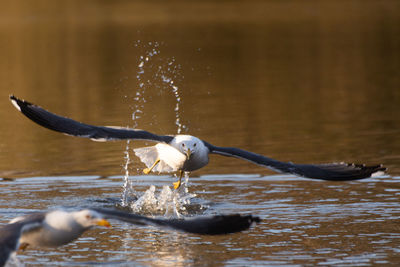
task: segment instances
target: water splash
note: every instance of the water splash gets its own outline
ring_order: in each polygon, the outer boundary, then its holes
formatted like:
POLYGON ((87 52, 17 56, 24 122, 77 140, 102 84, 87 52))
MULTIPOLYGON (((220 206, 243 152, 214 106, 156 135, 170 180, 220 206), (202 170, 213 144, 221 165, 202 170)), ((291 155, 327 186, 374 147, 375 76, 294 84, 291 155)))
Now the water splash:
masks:
POLYGON ((146 190, 144 194, 135 201, 136 202, 131 203, 130 207, 133 211, 137 213, 157 215, 163 215, 167 217, 176 217, 180 218, 182 215, 189 214, 197 213, 205 209, 205 206, 199 205, 191 205, 191 199, 197 195, 189 193, 186 185, 188 181, 189 176, 185 174, 185 181, 183 181, 182 186, 177 190, 171 190, 170 186, 164 185, 161 191, 157 193, 155 185, 151 185, 148 190, 146 190))
POLYGON ((130 158, 130 152, 129 146, 130 140, 128 140, 126 146, 125 153, 124 151, 125 157, 124 155, 125 162, 124 167, 125 173, 123 178, 124 178, 123 190, 121 198, 121 205, 122 207, 126 207, 128 204, 128 199, 129 195, 131 195, 133 187, 132 188, 131 182, 129 179, 129 165, 131 161, 130 158))
MULTIPOLYGON (((142 117, 144 106, 146 102, 145 94, 146 90, 145 82, 144 84, 143 80, 144 70, 146 62, 148 62, 152 56, 158 54, 154 47, 153 51, 147 52, 144 56, 140 56, 138 65, 138 69, 136 74, 136 78, 139 83, 139 87, 136 92, 132 100, 133 103, 130 106, 132 110, 131 118, 133 122, 133 128, 137 128, 138 124, 138 120, 142 117)), ((122 195, 121 200, 121 206, 125 207, 128 206, 128 199, 131 194, 137 194, 133 188, 131 181, 129 179, 129 167, 131 162, 130 158, 130 140, 128 140, 126 146, 125 150, 124 155, 125 162, 123 167, 125 172, 124 177, 124 182, 122 195)), ((139 40, 135 45, 140 44, 139 40)))
POLYGON ((173 58, 169 59, 167 64, 167 68, 165 69, 161 67, 159 67, 159 74, 161 78, 163 83, 169 88, 170 88, 173 93, 176 100, 176 104, 174 109, 175 115, 175 119, 176 117, 175 123, 177 127, 177 134, 181 134, 183 129, 187 130, 187 127, 181 123, 180 118, 180 109, 181 99, 179 89, 180 88, 176 85, 174 80, 178 78, 179 76, 182 77, 184 76, 180 75, 181 71, 181 65, 176 63, 174 56, 173 58))
MULTIPOLYGON (((139 57, 136 76, 138 82, 138 86, 132 105, 131 103, 133 127, 137 128, 138 124, 138 120, 142 117, 145 104, 146 104, 146 91, 157 89, 160 93, 166 90, 171 91, 176 100, 176 104, 174 109, 175 115, 175 123, 177 127, 177 133, 181 134, 183 130, 187 130, 187 127, 181 123, 180 115, 181 111, 180 107, 181 103, 181 98, 178 83, 184 77, 181 73, 181 65, 176 63, 175 57, 169 58, 161 57, 160 43, 156 42, 142 43, 139 41, 135 43, 135 47, 145 50, 143 55, 139 57)), ((196 196, 189 193, 187 185, 189 177, 186 172, 185 178, 179 190, 172 191, 169 186, 164 186, 160 192, 157 191, 155 186, 153 185, 142 194, 135 191, 129 177, 129 167, 131 163, 130 156, 130 142, 128 141, 126 146, 124 170, 125 170, 121 206, 125 207, 129 207, 135 212, 155 214, 163 214, 167 216, 179 217, 188 212, 187 207, 191 205, 190 200, 196 196), (129 196, 134 193, 136 201, 129 203, 129 196)), ((137 168, 137 173, 141 173, 141 169, 137 168)))

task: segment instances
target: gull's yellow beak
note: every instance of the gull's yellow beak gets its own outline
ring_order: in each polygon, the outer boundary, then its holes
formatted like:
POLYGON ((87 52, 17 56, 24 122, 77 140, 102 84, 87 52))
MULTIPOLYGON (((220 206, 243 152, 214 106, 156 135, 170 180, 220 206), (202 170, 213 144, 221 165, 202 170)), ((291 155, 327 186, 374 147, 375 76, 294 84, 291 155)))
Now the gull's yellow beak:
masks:
POLYGON ((186 152, 187 159, 189 159, 192 153, 192 151, 188 148, 186 152))
POLYGON ((29 243, 23 243, 19 245, 18 250, 24 251, 29 245, 29 243))
POLYGON ((101 219, 97 221, 97 225, 101 226, 110 227, 111 227, 111 224, 105 219, 101 219))

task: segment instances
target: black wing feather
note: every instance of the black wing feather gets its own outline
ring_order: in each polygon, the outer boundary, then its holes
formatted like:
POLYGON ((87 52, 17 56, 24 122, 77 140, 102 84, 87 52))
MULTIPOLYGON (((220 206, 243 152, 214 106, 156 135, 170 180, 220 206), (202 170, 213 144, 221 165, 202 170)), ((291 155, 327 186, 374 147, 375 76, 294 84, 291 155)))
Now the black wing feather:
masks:
POLYGON ((283 162, 273 159, 251 152, 236 148, 228 147, 220 147, 214 146, 208 143, 204 142, 211 153, 243 159, 251 162, 280 172, 292 174, 308 178, 335 181, 342 181, 362 179, 370 177, 375 173, 379 172, 383 172, 387 169, 381 165, 366 166, 359 164, 338 163, 318 164, 297 164, 289 162, 283 162))
POLYGON ((182 219, 162 219, 152 218, 120 211, 95 208, 90 208, 104 215, 108 218, 115 219, 138 225, 150 225, 160 227, 170 228, 181 231, 190 233, 208 235, 216 235, 234 233, 246 230, 251 226, 253 222, 257 223, 260 222, 260 218, 250 215, 241 215, 237 214, 225 215, 218 215, 210 217, 204 217, 180 220, 182 219))
POLYGON ((25 229, 29 230, 38 225, 43 221, 44 217, 44 213, 35 213, 21 217, 21 220, 13 223, 6 224, 0 227, 0 266, 4 266, 8 259, 11 254, 18 249, 17 246, 18 246, 20 237, 25 230, 25 229))
MULTIPOLYGON (((280 172, 289 173, 309 178, 337 181, 356 180, 370 177, 377 172, 383 172, 387 169, 381 165, 366 166, 359 164, 336 163, 320 164, 296 164, 289 162, 283 162, 254 153, 237 148, 229 147, 218 147, 205 142, 204 143, 211 153, 243 159, 254 163, 280 172)), ((136 139, 148 140, 169 143, 173 140, 173 136, 161 136, 142 130, 123 128, 118 128, 98 126, 94 126, 78 122, 49 112, 40 107, 19 99, 13 96, 10 96, 11 101, 22 113, 33 121, 46 128, 56 131, 71 135, 90 138, 96 140, 136 139)))
POLYGON ((52 113, 40 107, 23 100, 21 100, 12 95, 10 98, 14 105, 27 117, 36 123, 44 127, 55 131, 74 136, 90 138, 94 140, 109 140, 132 139, 139 139, 146 140, 169 143, 173 138, 172 136, 161 136, 142 130, 123 128, 118 128, 99 126, 94 126, 86 124, 64 117, 52 113))
POLYGON ((15 223, 11 224, 7 224, 0 227, 0 266, 4 266, 12 252, 16 251, 18 245, 18 241, 20 237, 22 228, 23 228, 24 224, 22 223, 15 223))

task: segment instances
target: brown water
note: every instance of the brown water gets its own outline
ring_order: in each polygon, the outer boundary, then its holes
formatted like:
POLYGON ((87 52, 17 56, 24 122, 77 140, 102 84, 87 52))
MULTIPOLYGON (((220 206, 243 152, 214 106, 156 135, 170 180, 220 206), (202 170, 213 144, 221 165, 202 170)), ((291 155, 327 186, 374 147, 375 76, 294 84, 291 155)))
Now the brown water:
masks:
MULTIPOLYGON (((43 1, 1 1, 0 18, 0 177, 13 179, 0 179, 0 221, 4 222, 27 211, 76 206, 111 206, 120 201, 123 183, 126 142, 99 143, 57 134, 37 126, 18 114, 7 99, 11 93, 40 105, 54 112, 92 124, 134 126, 161 134, 177 133, 176 119, 184 126, 181 130, 220 146, 236 146, 285 161, 312 163, 343 161, 373 164, 382 163, 389 168, 388 176, 347 183, 322 182, 282 175, 240 160, 213 156, 209 165, 191 175, 189 191, 198 195, 191 199, 193 206, 204 206, 203 214, 238 212, 256 214, 264 221, 247 232, 227 236, 207 237, 129 226, 115 221, 112 229, 93 229, 75 242, 58 249, 28 250, 18 256, 26 265, 87 265, 96 264, 174 266, 203 265, 356 265, 363 266, 389 264, 395 265, 400 262, 400 30, 400 3, 396 1, 201 1, 43 1), (172 86, 177 86, 180 99, 178 103, 172 86), (141 117, 134 122, 131 118, 133 112, 141 117)), ((140 194, 155 184, 157 192, 172 181, 168 176, 140 176, 141 165, 134 156, 130 171, 133 188, 140 194)), ((144 143, 132 142, 130 148, 144 143)))

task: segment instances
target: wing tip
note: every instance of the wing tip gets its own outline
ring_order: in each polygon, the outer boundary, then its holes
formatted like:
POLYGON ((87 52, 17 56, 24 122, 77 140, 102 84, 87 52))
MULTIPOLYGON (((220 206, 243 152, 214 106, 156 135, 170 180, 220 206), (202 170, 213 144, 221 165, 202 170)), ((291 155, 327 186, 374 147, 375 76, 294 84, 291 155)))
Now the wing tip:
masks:
POLYGON ((261 222, 261 221, 260 217, 251 215, 232 214, 230 215, 222 215, 222 218, 224 222, 223 229, 216 232, 215 234, 225 234, 234 233, 246 230, 250 228, 253 224, 257 224, 261 222), (228 223, 231 225, 226 225, 226 223, 228 223))
POLYGON ((11 102, 15 108, 21 112, 21 109, 20 104, 21 100, 20 100, 13 95, 10 95, 9 97, 11 102))
POLYGON ((349 166, 360 169, 360 171, 365 172, 368 176, 366 177, 375 177, 384 175, 387 170, 387 168, 383 166, 383 164, 372 165, 368 166, 364 164, 358 164, 352 163, 347 165, 349 166))
POLYGON ((369 176, 373 178, 374 177, 379 177, 385 175, 385 171, 378 171, 374 172, 369 176))
POLYGON ((30 102, 23 100, 18 98, 12 94, 9 97, 11 102, 14 106, 15 108, 21 112, 23 111, 21 110, 25 107, 32 105, 30 102))
POLYGON ((380 165, 371 166, 372 169, 373 167, 373 171, 371 173, 370 177, 376 177, 381 176, 385 174, 387 170, 387 168, 382 165, 384 164, 378 164, 380 165))
POLYGON ((246 218, 249 225, 250 228, 253 224, 255 224, 261 223, 261 221, 260 217, 251 215, 245 215, 247 216, 243 216, 246 218))

